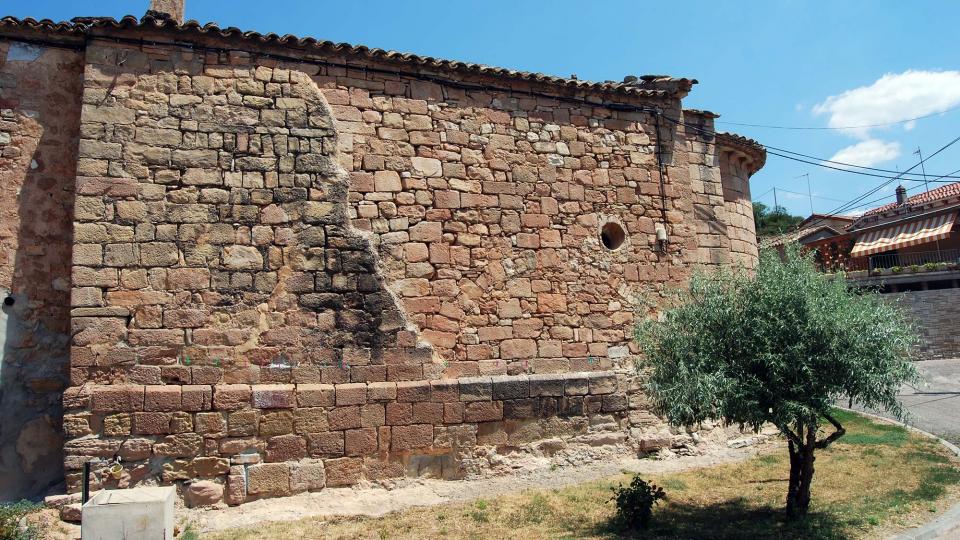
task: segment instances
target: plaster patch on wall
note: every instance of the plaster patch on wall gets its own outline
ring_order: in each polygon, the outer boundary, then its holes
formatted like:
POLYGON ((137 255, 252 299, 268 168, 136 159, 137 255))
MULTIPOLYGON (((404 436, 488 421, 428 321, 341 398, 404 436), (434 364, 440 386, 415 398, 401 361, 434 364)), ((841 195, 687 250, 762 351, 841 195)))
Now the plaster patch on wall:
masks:
POLYGON ((41 46, 17 42, 12 42, 7 55, 7 61, 15 61, 32 62, 37 60, 44 53, 45 48, 41 46))

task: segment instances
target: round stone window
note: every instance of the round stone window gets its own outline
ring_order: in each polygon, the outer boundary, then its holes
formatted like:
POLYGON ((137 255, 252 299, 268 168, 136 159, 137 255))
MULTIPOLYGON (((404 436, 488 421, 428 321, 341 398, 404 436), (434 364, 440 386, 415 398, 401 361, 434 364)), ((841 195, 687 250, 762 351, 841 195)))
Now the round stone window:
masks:
POLYGON ((623 228, 620 224, 613 222, 608 222, 601 227, 600 238, 601 242, 606 249, 613 251, 619 249, 624 243, 626 239, 626 234, 623 228))

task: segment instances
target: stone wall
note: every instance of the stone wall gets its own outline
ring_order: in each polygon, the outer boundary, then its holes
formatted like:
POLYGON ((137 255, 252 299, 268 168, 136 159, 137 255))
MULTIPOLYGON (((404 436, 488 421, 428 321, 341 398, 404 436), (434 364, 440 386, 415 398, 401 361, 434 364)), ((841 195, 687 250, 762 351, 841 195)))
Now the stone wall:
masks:
POLYGON ((0 41, 0 209, 0 300, 4 300, 0 322, 3 351, 0 379, 0 500, 13 500, 33 496, 62 481, 61 396, 67 382, 69 334, 69 305, 72 214, 82 66, 82 54, 74 51, 0 41))
POLYGON ((685 110, 683 116, 690 159, 689 171, 692 190, 693 213, 696 225, 698 263, 710 265, 736 264, 748 269, 754 267, 759 257, 749 185, 749 177, 762 167, 765 161, 765 154, 756 146, 739 137, 723 133, 714 136, 716 115, 705 111, 685 110))
POLYGON ((654 310, 663 289, 682 286, 698 264, 725 264, 751 251, 729 232, 748 228, 740 205, 751 168, 741 158, 721 162, 716 144, 652 114, 679 118, 687 87, 670 79, 647 84, 650 91, 596 93, 491 73, 439 73, 428 66, 392 62, 338 49, 312 50, 189 31, 126 25, 97 27, 86 35, 82 89, 75 111, 75 199, 72 230, 70 387, 63 394, 67 489, 78 490, 83 462, 97 459, 95 485, 118 487, 206 478, 223 485, 228 503, 410 474, 460 477, 473 470, 479 447, 504 451, 554 436, 573 441, 616 430, 616 440, 646 451, 671 443, 632 376, 632 323, 654 310), (124 467, 118 479, 101 473, 117 457, 124 467), (658 225, 668 232, 664 250, 655 242, 658 225))
POLYGON ((884 295, 884 298, 896 302, 910 319, 914 321, 922 339, 917 352, 919 359, 954 358, 960 357, 960 335, 957 331, 957 322, 960 318, 960 288, 903 292, 884 295))

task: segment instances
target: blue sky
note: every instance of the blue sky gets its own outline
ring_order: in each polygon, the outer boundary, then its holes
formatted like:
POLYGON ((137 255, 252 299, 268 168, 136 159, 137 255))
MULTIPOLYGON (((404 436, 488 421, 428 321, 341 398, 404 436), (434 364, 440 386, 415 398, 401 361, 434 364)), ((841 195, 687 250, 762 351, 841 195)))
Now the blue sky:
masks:
MULTIPOLYGON (((708 109, 722 114, 720 121, 787 126, 840 127, 882 123, 931 114, 932 118, 880 128, 851 130, 784 130, 719 124, 717 129, 732 130, 770 145, 814 156, 893 170, 905 170, 918 162, 913 152, 919 146, 927 156, 960 134, 960 90, 960 45, 957 41, 960 1, 905 1, 779 2, 689 1, 685 2, 492 0, 480 2, 425 1, 314 1, 187 0, 187 18, 265 32, 287 33, 564 76, 576 73, 581 79, 620 80, 626 74, 666 74, 696 78, 700 82, 683 104, 688 107, 708 109)), ((883 182, 881 178, 864 177, 769 156, 767 166, 751 180, 754 198, 770 205, 776 185, 780 204, 803 216, 810 212, 805 173, 809 173, 817 213, 831 211, 846 202, 883 182)), ((81 15, 143 15, 148 0, 3 0, 0 15, 64 20, 81 15)), ((960 168, 959 142, 924 164, 928 173, 946 174, 960 168)), ((892 200, 894 183, 863 202, 884 196, 892 200)), ((904 182, 913 194, 925 188, 919 182, 904 182)))

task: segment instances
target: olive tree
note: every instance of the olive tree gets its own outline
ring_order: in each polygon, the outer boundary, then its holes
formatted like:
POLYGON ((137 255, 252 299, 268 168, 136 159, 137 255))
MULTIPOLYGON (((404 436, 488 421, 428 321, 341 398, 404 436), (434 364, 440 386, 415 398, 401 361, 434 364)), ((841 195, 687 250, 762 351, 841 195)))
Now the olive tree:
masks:
POLYGON ((789 518, 803 517, 808 511, 816 450, 823 449, 844 435, 845 429, 831 414, 833 404, 842 399, 851 399, 869 408, 886 410, 901 418, 904 412, 896 396, 902 383, 918 379, 916 370, 908 359, 916 341, 915 331, 894 304, 881 300, 876 292, 849 289, 843 277, 828 277, 816 271, 811 258, 792 245, 783 257, 772 251, 762 252, 756 273, 721 271, 693 276, 688 290, 677 292, 677 297, 657 318, 640 323, 635 334, 644 356, 637 366, 649 372, 648 390, 656 408, 671 424, 690 426, 711 419, 759 431, 764 424, 775 425, 788 441, 790 471, 786 507, 789 518))

